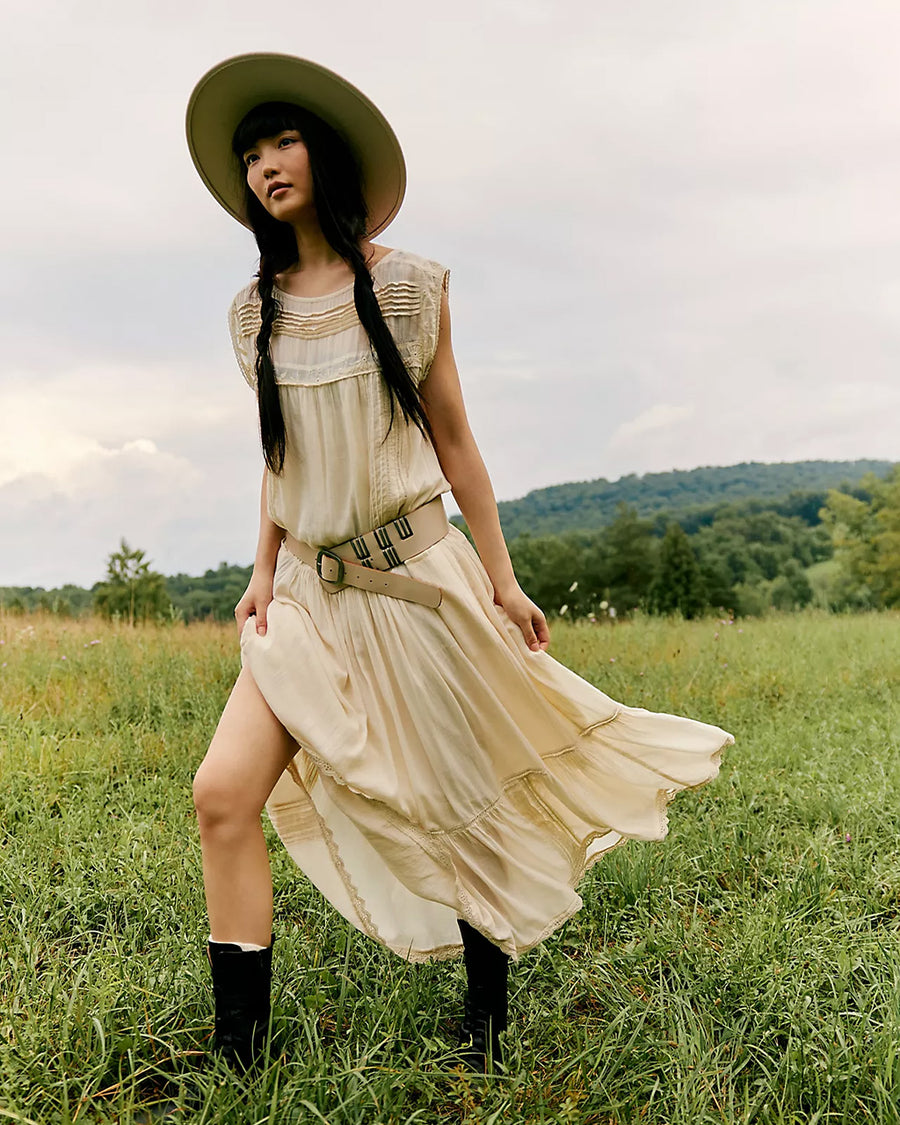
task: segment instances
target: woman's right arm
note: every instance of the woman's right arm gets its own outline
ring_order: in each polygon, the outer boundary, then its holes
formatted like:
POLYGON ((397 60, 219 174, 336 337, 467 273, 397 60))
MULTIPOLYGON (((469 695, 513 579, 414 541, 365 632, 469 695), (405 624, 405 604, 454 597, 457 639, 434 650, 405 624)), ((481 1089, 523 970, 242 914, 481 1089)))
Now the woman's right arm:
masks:
POLYGON ((250 615, 256 615, 256 630, 259 635, 264 635, 266 631, 268 605, 272 602, 274 574, 277 554, 284 535, 284 529, 272 521, 268 514, 267 501, 267 467, 263 471, 260 502, 260 524, 258 544, 253 570, 247 589, 234 610, 239 635, 250 615))

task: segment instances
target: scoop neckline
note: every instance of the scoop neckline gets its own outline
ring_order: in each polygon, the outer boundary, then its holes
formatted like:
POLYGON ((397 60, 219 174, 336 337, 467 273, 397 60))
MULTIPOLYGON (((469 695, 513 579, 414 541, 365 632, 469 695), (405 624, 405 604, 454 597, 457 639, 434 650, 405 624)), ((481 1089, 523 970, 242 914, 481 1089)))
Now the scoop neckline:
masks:
MULTIPOLYGON (((291 300, 303 302, 310 302, 319 301, 334 297, 352 290, 355 284, 354 280, 337 289, 324 294, 312 296, 294 294, 284 289, 275 282, 274 289, 281 297, 285 297, 291 300)), ((374 271, 387 259, 399 251, 393 247, 370 267, 370 272, 374 271)))

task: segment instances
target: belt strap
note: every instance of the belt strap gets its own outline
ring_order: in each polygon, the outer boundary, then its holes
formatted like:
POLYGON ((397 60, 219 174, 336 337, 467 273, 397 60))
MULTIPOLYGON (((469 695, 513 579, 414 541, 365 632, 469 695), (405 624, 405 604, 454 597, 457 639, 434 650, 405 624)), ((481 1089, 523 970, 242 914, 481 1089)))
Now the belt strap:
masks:
POLYGON ((285 546, 302 561, 314 568, 327 591, 332 594, 348 585, 436 608, 441 604, 442 592, 440 587, 405 575, 391 573, 390 569, 431 546, 445 536, 449 527, 441 496, 439 495, 409 514, 355 538, 329 548, 317 548, 286 533, 284 539, 285 546))

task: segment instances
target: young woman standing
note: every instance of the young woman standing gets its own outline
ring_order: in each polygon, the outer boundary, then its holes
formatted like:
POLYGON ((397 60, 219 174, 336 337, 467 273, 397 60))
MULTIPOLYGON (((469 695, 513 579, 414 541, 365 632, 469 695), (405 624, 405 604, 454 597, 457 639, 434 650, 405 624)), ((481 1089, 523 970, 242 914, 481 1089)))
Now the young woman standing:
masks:
POLYGON ((258 548, 251 582, 236 609, 243 666, 194 783, 209 915, 217 1048, 243 1065, 255 1058, 268 1021, 273 889, 260 817, 264 805, 291 856, 340 913, 362 932, 410 961, 465 956, 468 986, 461 1036, 466 1059, 479 1070, 501 1054, 499 1034, 507 1026, 507 963, 546 938, 582 905, 575 886, 588 867, 625 838, 658 839, 666 834, 666 803, 677 791, 710 780, 730 735, 715 726, 620 705, 550 657, 546 617, 519 587, 505 546, 489 477, 468 425, 451 344, 447 269, 429 259, 371 242, 395 216, 405 191, 404 161, 392 129, 372 103, 340 77, 310 62, 284 55, 245 55, 217 65, 198 82, 188 107, 188 140, 196 168, 218 201, 257 237, 260 273, 231 304, 230 327, 239 366, 256 395, 264 460, 258 548), (451 489, 479 551, 446 518, 441 494, 451 489))

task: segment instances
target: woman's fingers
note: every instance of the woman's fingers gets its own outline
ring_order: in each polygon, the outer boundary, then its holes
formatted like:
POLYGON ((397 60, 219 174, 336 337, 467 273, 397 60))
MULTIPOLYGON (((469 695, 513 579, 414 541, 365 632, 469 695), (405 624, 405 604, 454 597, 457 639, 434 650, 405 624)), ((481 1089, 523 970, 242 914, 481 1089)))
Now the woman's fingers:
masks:
POLYGON ((538 641, 533 628, 532 619, 530 616, 520 623, 520 627, 527 645, 531 650, 536 650, 538 646, 538 641))
POLYGON ((243 602, 239 602, 234 611, 236 623, 239 635, 241 634, 245 623, 250 615, 249 609, 245 606, 243 602))
POLYGON ((520 622, 520 627, 527 645, 533 652, 542 651, 548 647, 550 638, 549 631, 544 614, 535 606, 530 614, 520 622))
POLYGON ((517 621, 527 645, 532 651, 541 651, 549 645, 549 631, 543 613, 535 606, 530 611, 526 611, 517 621))
POLYGON ((549 628, 544 613, 538 610, 534 618, 536 625, 536 635, 540 649, 545 649, 549 646, 550 638, 549 628))

